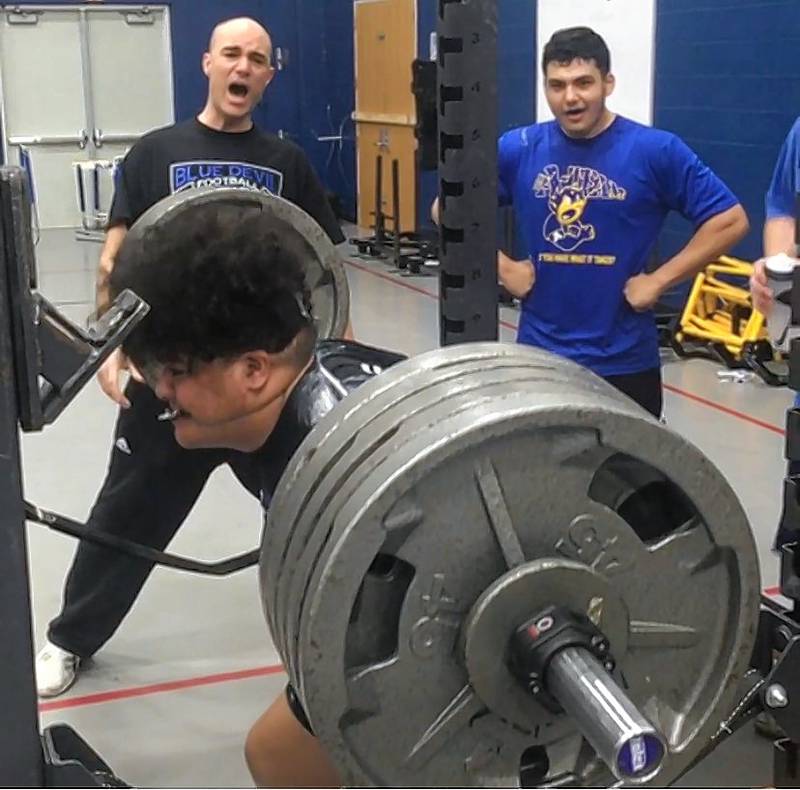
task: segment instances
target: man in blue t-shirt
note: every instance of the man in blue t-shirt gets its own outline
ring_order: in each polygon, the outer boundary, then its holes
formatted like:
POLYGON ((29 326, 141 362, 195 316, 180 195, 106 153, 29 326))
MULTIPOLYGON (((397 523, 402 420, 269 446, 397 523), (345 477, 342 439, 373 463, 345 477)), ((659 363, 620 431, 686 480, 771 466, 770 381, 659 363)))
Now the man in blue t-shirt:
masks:
POLYGON ((690 277, 734 245, 749 230, 745 212, 727 186, 676 136, 615 115, 605 105, 614 88, 608 48, 601 37, 583 26, 557 31, 544 48, 543 65, 546 98, 555 120, 509 131, 499 139, 499 203, 512 206, 529 254, 529 260, 515 261, 500 252, 498 263, 501 283, 523 302, 518 341, 539 346, 569 358, 596 372, 658 417, 662 410, 662 393, 657 331, 651 308, 671 286, 690 277), (676 210, 692 222, 696 233, 682 250, 650 274, 644 269, 669 211, 676 210))

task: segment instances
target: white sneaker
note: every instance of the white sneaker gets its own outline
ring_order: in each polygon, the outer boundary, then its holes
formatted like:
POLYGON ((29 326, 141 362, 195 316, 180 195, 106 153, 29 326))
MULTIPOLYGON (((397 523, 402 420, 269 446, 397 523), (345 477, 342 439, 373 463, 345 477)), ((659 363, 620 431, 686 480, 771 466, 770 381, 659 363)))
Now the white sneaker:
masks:
POLYGON ((36 656, 35 667, 38 697, 55 697, 67 691, 76 680, 78 667, 80 662, 79 657, 53 644, 48 641, 36 656))

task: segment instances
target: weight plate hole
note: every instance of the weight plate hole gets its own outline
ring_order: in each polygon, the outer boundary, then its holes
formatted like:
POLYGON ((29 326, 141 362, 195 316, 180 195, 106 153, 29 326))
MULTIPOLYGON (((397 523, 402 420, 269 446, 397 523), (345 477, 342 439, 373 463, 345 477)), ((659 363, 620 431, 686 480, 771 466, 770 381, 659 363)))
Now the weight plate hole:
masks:
POLYGON ((546 779, 550 769, 550 762, 546 749, 541 746, 532 746, 525 750, 521 756, 520 765, 520 786, 524 788, 540 787, 546 779))
POLYGON ((406 595, 415 574, 414 566, 407 562, 390 554, 378 553, 367 572, 357 594, 350 617, 347 634, 345 660, 348 670, 357 672, 364 667, 384 663, 397 654, 399 639, 399 621, 406 595))
POLYGON ((689 499, 677 485, 652 466, 625 454, 618 453, 609 457, 598 469, 590 486, 589 495, 593 500, 610 508, 629 524, 640 539, 646 544, 654 544, 666 537, 699 522, 699 515, 689 499))

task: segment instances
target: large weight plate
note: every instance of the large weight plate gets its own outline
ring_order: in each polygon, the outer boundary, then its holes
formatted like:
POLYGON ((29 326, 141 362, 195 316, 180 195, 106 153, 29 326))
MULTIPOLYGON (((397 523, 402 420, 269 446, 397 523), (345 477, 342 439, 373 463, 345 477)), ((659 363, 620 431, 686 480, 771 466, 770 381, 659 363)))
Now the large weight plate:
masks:
MULTIPOLYGON (((297 625, 307 590, 314 588, 314 575, 322 561, 336 514, 365 476, 431 424, 489 399, 498 391, 538 383, 543 394, 547 391, 562 392, 569 389, 575 371, 542 364, 539 359, 521 356, 511 359, 503 357, 435 371, 424 378, 429 384, 409 398, 396 398, 387 409, 364 424, 345 453, 341 455, 297 520, 279 585, 276 607, 284 618, 284 645, 292 672, 296 673, 297 625)), ((584 386, 602 394, 606 384, 587 380, 584 386)), ((372 410, 373 402, 363 412, 362 419, 372 410)))
MULTIPOLYGON (((326 480, 340 454, 350 446, 352 437, 396 401, 409 397, 428 386, 431 378, 441 370, 449 376, 458 376, 462 366, 476 361, 499 362, 501 358, 507 360, 518 359, 525 364, 539 364, 549 367, 553 365, 553 357, 535 349, 512 344, 478 343, 463 347, 452 347, 435 350, 415 359, 414 364, 396 366, 384 372, 341 403, 318 423, 296 453, 281 479, 269 509, 268 526, 263 539, 260 568, 261 584, 271 631, 276 632, 272 611, 275 599, 274 590, 280 570, 284 567, 292 532, 296 526, 299 512, 313 496, 316 488, 326 480)), ((576 375, 585 375, 585 370, 565 361, 564 366, 576 375)))
MULTIPOLYGON (((427 354, 420 364, 392 368, 354 394, 321 421, 295 455, 280 484, 270 508, 269 523, 262 552, 261 573, 271 631, 281 651, 285 651, 285 622, 296 622, 284 605, 281 581, 286 574, 295 575, 296 545, 305 546, 308 542, 307 509, 311 501, 316 506, 332 492, 340 491, 343 484, 352 485, 354 459, 365 453, 364 434, 381 444, 384 431, 374 429, 375 421, 396 404, 404 404, 415 398, 425 404, 433 394, 427 394, 433 385, 454 381, 470 371, 501 367, 529 367, 540 369, 543 375, 571 376, 595 382, 583 368, 562 360, 555 367, 552 355, 519 345, 486 343, 455 349, 443 349, 427 354), (347 464, 337 466, 343 453, 348 453, 347 464), (359 446, 354 451, 352 438, 359 434, 359 446), (280 622, 273 622, 273 610, 280 612, 280 622)), ((329 520, 327 516, 318 520, 324 529, 329 520)), ((290 598, 291 605, 299 605, 300 601, 290 598)), ((286 660, 291 665, 291 657, 287 655, 286 660)))
POLYGON ((173 219, 198 206, 213 203, 217 205, 230 205, 245 212, 260 212, 272 216, 303 239, 307 252, 305 260, 306 281, 311 292, 314 317, 319 337, 342 337, 349 319, 349 291, 343 264, 336 248, 316 221, 295 204, 269 193, 246 189, 202 187, 175 193, 156 203, 137 219, 126 236, 126 242, 141 239, 149 228, 155 226, 168 226, 173 219))
MULTIPOLYGON (((577 392, 596 401, 616 397, 616 391, 603 381, 582 371, 543 366, 538 361, 526 367, 522 358, 513 360, 518 370, 510 370, 506 365, 483 360, 479 364, 483 370, 458 368, 459 376, 417 393, 414 398, 397 402, 352 441, 353 457, 361 456, 360 465, 343 473, 341 484, 333 488, 333 496, 326 508, 311 525, 316 526, 294 577, 295 585, 291 595, 284 595, 284 602, 288 601, 288 632, 299 620, 293 613, 305 604, 305 592, 317 590, 328 558, 347 525, 347 521, 338 519, 339 511, 348 505, 365 476, 379 466, 391 470, 392 466, 388 461, 410 443, 430 434, 433 427, 466 410, 478 411, 490 407, 492 400, 521 388, 535 389, 537 398, 550 398, 560 403, 570 399, 570 393, 577 392), (298 586, 305 576, 304 587, 298 586), (364 451, 368 446, 373 452, 364 451)), ((296 672, 298 647, 296 635, 284 643, 291 671, 296 672)), ((304 522, 305 511, 298 521, 298 531, 308 533, 308 524, 304 522)), ((441 496, 459 496, 455 490, 441 491, 441 496)), ((346 454, 337 464, 337 470, 346 465, 346 454)), ((577 406, 574 393, 571 400, 577 406)))
MULTIPOLYGON (((740 505, 721 476, 694 447, 650 419, 624 399, 565 391, 542 394, 541 385, 521 385, 459 415, 446 416, 384 458, 380 468, 371 470, 334 515, 334 528, 303 603, 299 651, 300 688, 313 723, 351 783, 477 785, 519 782, 519 757, 535 741, 481 700, 470 686, 467 668, 455 645, 469 608, 520 552, 525 562, 567 554, 605 577, 631 614, 626 653, 617 657, 633 698, 667 735, 672 755, 656 782, 663 785, 693 758, 732 703, 737 679, 748 662, 758 602, 758 572, 752 538, 740 505), (353 605, 374 558, 387 547, 412 577, 398 576, 406 586, 397 614, 395 652, 356 667, 347 664, 353 605), (638 519, 649 516, 639 488, 661 482, 674 486, 671 497, 691 506, 691 516, 663 526, 661 532, 641 531, 638 519)), ((552 760, 586 774, 592 765, 575 746, 575 734, 555 728, 556 738, 545 745, 552 760)))
MULTIPOLYGON (((463 492, 449 484, 445 488, 447 495, 437 489, 436 495, 440 501, 450 502, 453 509, 452 517, 442 520, 429 518, 429 514, 421 512, 413 502, 407 502, 405 507, 399 509, 392 521, 408 523, 420 518, 423 525, 440 533, 432 536, 427 548, 436 558, 446 554, 450 558, 458 557, 468 578, 464 581, 476 586, 471 593, 465 593, 457 587, 454 591, 448 582, 447 588, 442 594, 452 598, 473 597, 481 591, 486 580, 496 578, 505 570, 504 559, 488 533, 483 532, 482 537, 488 538, 479 546, 472 545, 469 558, 464 556, 464 550, 470 539, 469 524, 463 519, 464 515, 460 505, 463 492)), ((506 784, 512 781, 512 775, 508 765, 504 766, 504 774, 500 776, 481 773, 470 778, 463 777, 463 761, 469 757, 469 753, 462 755, 463 745, 448 755, 457 761, 432 765, 426 765, 423 777, 415 774, 413 783, 432 784, 473 784, 477 778, 477 784, 494 784, 498 782, 506 784), (458 766, 458 759, 462 762, 462 766, 458 766)), ((434 706, 440 712, 444 711, 450 701, 456 699, 464 685, 461 680, 458 688, 452 688, 453 676, 452 672, 441 674, 435 671, 429 680, 436 688, 427 705, 421 700, 416 699, 410 704, 416 714, 422 713, 425 718, 432 714, 430 700, 434 700, 434 706), (440 697, 443 691, 448 698, 444 700, 440 697), (417 707, 422 702, 422 708, 417 707)), ((304 672, 301 685, 308 700, 309 710, 315 710, 315 683, 309 684, 305 669, 317 679, 322 680, 321 674, 329 666, 326 661, 324 665, 316 662, 316 652, 312 645, 323 645, 327 648, 327 643, 311 642, 304 638, 305 634, 301 634, 300 657, 304 672)), ((361 710, 365 709, 369 710, 384 709, 384 695, 371 700, 371 694, 362 689, 352 688, 361 710)), ((416 643, 412 650, 426 654, 429 649, 426 645, 427 637, 421 628, 419 639, 406 640, 401 638, 397 641, 398 658, 401 662, 409 656, 403 654, 403 646, 408 653, 408 645, 412 642, 416 643)), ((406 447, 402 448, 393 458, 406 456, 409 448, 417 445, 424 446, 435 441, 431 435, 439 432, 434 427, 426 437, 421 436, 406 447)), ((378 774, 369 773, 369 778, 362 776, 358 779, 351 777, 350 781, 360 784, 365 781, 383 783, 392 783, 400 780, 378 774)), ((334 528, 335 532, 330 541, 335 542, 336 533, 341 537, 350 520, 346 514, 340 515, 334 528)), ((407 563, 408 556, 398 552, 397 557, 408 566, 414 568, 414 573, 419 574, 422 566, 416 558, 414 563, 407 563)), ((458 631, 458 622, 451 620, 453 612, 447 611, 446 615, 451 635, 455 638, 458 631)), ((439 569, 446 572, 429 574, 432 579, 440 575, 450 578, 449 561, 444 559, 439 569)), ((499 734, 505 744, 514 740, 507 728, 501 726, 502 732, 495 732, 495 738, 499 734)), ((572 436, 567 438, 570 446, 585 446, 586 438, 572 436)), ((434 600, 438 594, 431 585, 430 589, 421 589, 420 595, 434 600)), ((420 679, 410 676, 402 680, 397 676, 390 678, 394 681, 406 682, 412 688, 420 679)), ((375 656, 375 663, 379 665, 388 662, 388 656, 375 656)), ((371 666, 363 668, 365 683, 369 683, 371 666)), ((403 625, 402 621, 405 616, 405 606, 400 617, 399 630, 407 629, 410 624, 403 625)), ((314 602, 314 591, 319 589, 317 582, 312 582, 310 593, 314 602)), ((569 497, 559 497, 559 503, 568 505, 569 497)), ((478 419, 477 414, 463 419, 473 422, 478 419)), ((443 413, 444 422, 438 422, 443 426, 451 423, 443 413)), ((384 463, 384 471, 388 476, 392 473, 385 467, 394 465, 384 463)), ((477 718, 481 711, 473 706, 472 712, 477 718)), ((429 670, 438 668, 430 666, 431 656, 426 656, 429 670)), ((537 381, 537 396, 541 397, 541 386, 537 381)), ((405 754, 411 756, 413 749, 410 744, 405 754)), ((530 739, 525 742, 526 747, 533 745, 534 741, 530 739)), ((324 585, 326 567, 320 577, 324 585)), ((339 595, 339 591, 328 588, 332 594, 339 595)), ((411 728, 419 735, 418 728, 412 724, 411 728)), ((551 399, 556 396, 560 402, 563 395, 553 396, 551 392, 551 399)), ((498 765, 493 765, 490 771, 496 771, 498 765)), ((436 717, 434 716, 427 723, 431 724, 436 717)), ((452 653, 452 645, 447 651, 452 653)), ((360 748, 356 760, 362 752, 360 748)), ((425 618, 420 614, 419 621, 425 618)), ((409 594, 414 588, 412 583, 409 594)), ((485 402, 480 408, 486 408, 485 402)), ((449 432, 445 441, 449 441, 449 432)), ((338 710, 334 715, 338 719, 338 710)))

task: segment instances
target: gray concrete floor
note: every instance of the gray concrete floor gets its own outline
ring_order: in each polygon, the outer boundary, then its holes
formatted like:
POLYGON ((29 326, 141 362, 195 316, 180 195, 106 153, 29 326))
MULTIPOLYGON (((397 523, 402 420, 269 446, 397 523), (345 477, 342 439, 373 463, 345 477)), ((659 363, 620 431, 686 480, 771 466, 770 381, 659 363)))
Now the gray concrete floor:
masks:
MULTIPOLYGON (((157 569, 124 625, 65 697, 42 705, 42 724, 64 721, 74 726, 128 783, 139 786, 185 787, 249 786, 242 755, 242 742, 247 728, 286 683, 262 617, 254 569, 219 581, 157 569)), ((777 582, 777 564, 769 549, 779 510, 783 464, 782 425, 791 394, 754 381, 742 384, 721 383, 712 363, 665 358, 666 416, 670 426, 693 441, 727 476, 749 515, 758 546, 764 588, 777 582)), ((46 508, 84 519, 105 473, 116 409, 93 383, 86 387, 53 427, 23 439, 26 498, 46 508)), ((357 259, 347 265, 356 335, 364 342, 414 354, 438 346, 437 277, 400 277, 383 263, 357 259)), ((232 555, 257 545, 261 525, 259 507, 224 468, 215 475, 170 549, 190 555, 212 558, 232 555)), ((38 247, 41 292, 78 322, 90 312, 98 244, 76 241, 65 231, 45 231, 38 247)), ((41 644, 48 620, 59 608, 62 583, 74 550, 74 541, 32 526, 29 531, 36 642, 41 644)), ((762 786, 770 782, 770 746, 745 729, 683 782, 685 786, 762 786)), ((501 339, 513 340, 516 311, 503 308, 501 339)))

